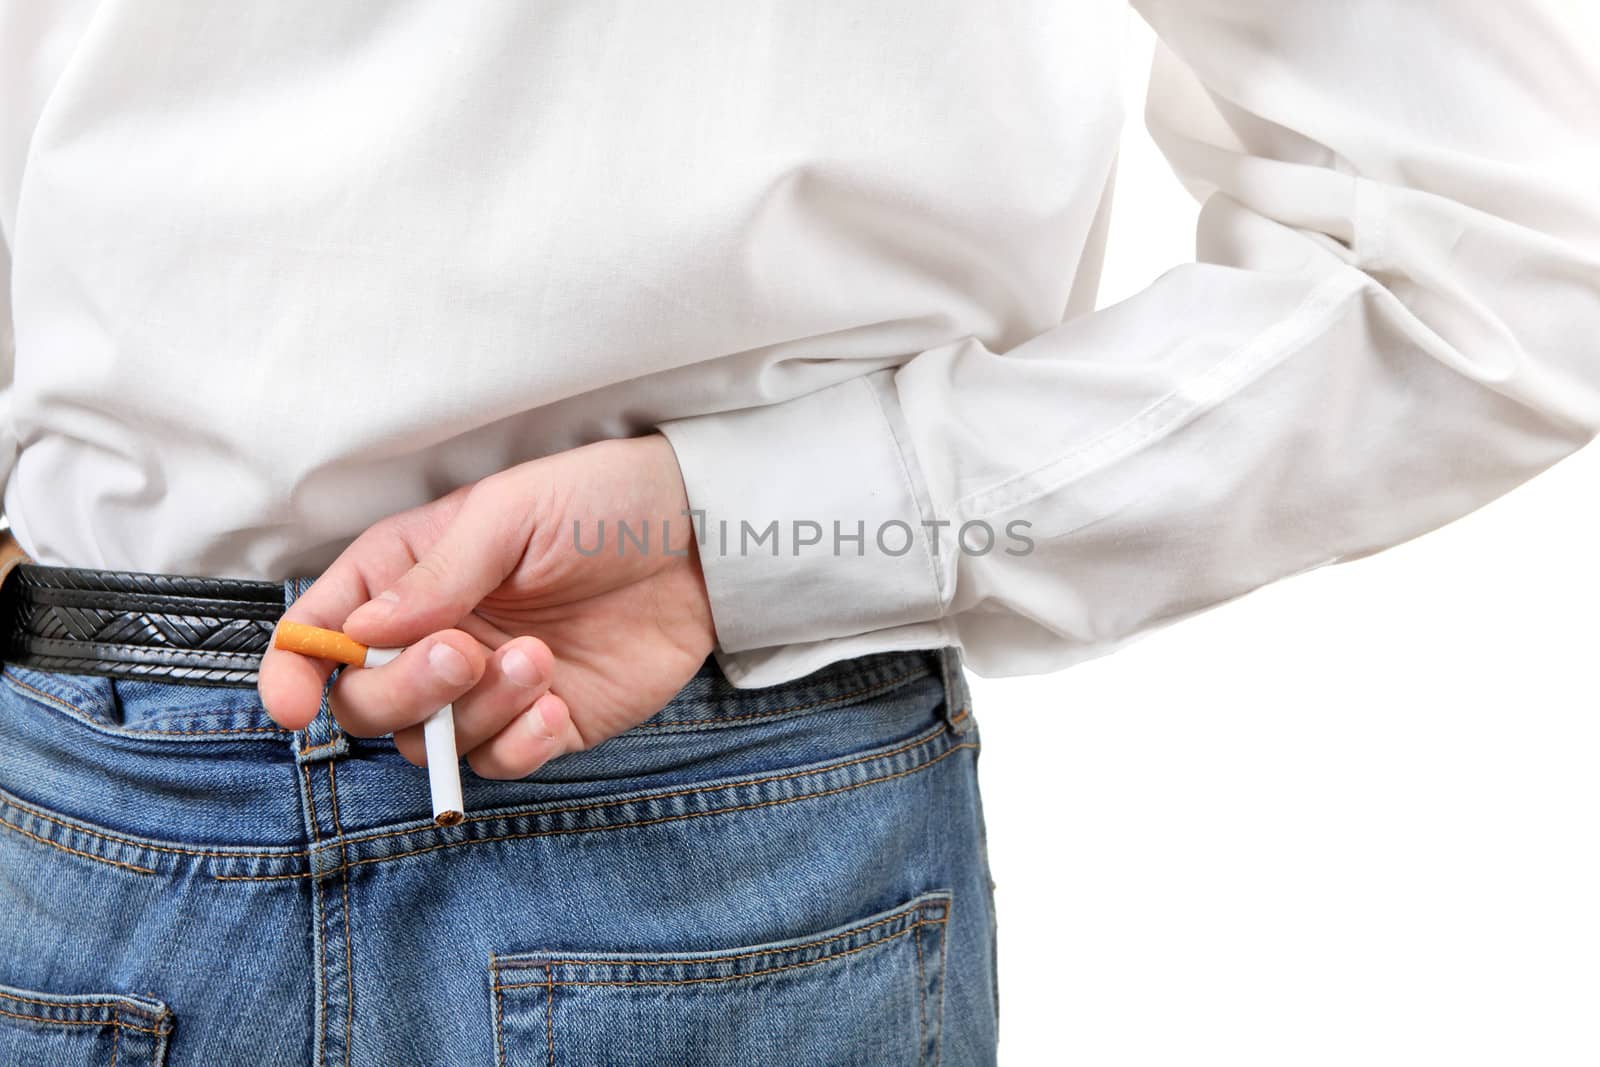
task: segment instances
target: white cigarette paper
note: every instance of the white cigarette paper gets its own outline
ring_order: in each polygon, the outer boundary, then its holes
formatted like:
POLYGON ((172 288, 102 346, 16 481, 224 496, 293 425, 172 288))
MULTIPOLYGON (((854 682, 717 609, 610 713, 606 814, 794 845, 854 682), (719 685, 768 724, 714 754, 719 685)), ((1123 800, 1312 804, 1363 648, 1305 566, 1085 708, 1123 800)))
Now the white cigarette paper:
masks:
MULTIPOLYGON (((438 825, 452 825, 461 821, 465 816, 452 704, 447 703, 425 721, 423 730, 434 820, 438 825)), ((404 648, 384 648, 368 647, 363 666, 374 667, 390 662, 402 652, 404 648)))

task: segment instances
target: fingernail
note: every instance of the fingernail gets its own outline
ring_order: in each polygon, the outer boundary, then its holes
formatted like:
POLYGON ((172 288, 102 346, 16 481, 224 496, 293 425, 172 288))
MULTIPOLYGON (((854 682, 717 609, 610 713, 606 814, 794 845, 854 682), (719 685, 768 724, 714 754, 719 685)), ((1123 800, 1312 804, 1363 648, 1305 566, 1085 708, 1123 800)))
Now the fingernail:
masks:
POLYGON ((472 680, 470 666, 462 654, 449 645, 441 641, 436 643, 429 649, 428 658, 431 667, 442 680, 453 685, 464 685, 472 680))
POLYGON ((506 652, 502 659, 502 670, 511 681, 522 687, 533 687, 540 681, 537 667, 527 655, 519 649, 513 648, 506 652))
POLYGON ((524 718, 536 736, 542 739, 553 740, 554 734, 540 706, 543 702, 542 698, 529 708, 524 714, 524 718))

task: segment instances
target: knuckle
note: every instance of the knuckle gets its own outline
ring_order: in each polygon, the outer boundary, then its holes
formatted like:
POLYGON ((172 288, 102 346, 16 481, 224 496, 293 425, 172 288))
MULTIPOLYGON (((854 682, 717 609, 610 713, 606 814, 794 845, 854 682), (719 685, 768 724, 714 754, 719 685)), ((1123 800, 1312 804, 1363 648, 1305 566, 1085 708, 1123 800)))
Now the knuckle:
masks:
POLYGON ((443 550, 436 548, 423 556, 414 567, 412 573, 413 582, 419 578, 424 582, 435 585, 442 585, 448 580, 453 569, 443 550))
POLYGON ((373 719, 358 701, 351 700, 347 687, 336 683, 327 691, 327 704, 330 714, 344 731, 358 737, 369 737, 377 735, 385 731, 376 728, 373 719))

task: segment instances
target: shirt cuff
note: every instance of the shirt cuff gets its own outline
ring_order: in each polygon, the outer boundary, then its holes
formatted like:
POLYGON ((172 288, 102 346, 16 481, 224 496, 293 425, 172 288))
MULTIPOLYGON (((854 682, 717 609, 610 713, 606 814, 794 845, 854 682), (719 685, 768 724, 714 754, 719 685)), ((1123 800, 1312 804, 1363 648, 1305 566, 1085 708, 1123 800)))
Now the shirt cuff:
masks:
POLYGON ((947 599, 938 558, 939 528, 930 524, 926 485, 907 446, 889 368, 770 405, 674 419, 657 425, 676 452, 693 518, 719 648, 732 652, 842 637, 940 618, 947 599))

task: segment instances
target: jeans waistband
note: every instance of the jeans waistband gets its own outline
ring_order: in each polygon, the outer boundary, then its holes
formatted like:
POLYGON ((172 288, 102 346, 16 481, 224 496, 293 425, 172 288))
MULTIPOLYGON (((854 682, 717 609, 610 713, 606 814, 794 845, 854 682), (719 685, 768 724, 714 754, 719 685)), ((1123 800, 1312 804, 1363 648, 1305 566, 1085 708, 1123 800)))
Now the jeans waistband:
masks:
MULTIPOLYGON (((30 812, 29 833, 77 825, 84 840, 107 842, 106 831, 159 841, 181 832, 188 840, 292 848, 304 836, 313 788, 337 805, 345 828, 411 823, 433 834, 426 773, 400 756, 391 738, 347 737, 323 705, 307 729, 287 732, 269 718, 255 690, 72 674, 4 664, 0 685, 0 801, 30 812), (345 788, 333 797, 335 775, 345 788)), ((470 818, 506 807, 639 789, 667 789, 673 805, 689 794, 677 787, 766 768, 790 768, 837 758, 839 754, 883 750, 872 760, 845 759, 840 774, 882 770, 888 781, 930 752, 977 744, 956 648, 880 652, 835 662, 803 677, 766 688, 736 689, 722 674, 713 657, 653 718, 585 751, 563 755, 530 778, 503 781, 464 776, 470 818)), ((774 771, 765 790, 797 790, 811 779, 774 771)), ((311 585, 310 578, 285 581, 286 604, 311 585)))
MULTIPOLYGON (((58 705, 61 710, 123 734, 180 741, 184 739, 292 740, 302 758, 320 753, 327 757, 343 755, 349 741, 324 703, 311 723, 301 731, 286 731, 268 716, 257 691, 26 669, 7 665, 8 681, 58 705)), ((764 688, 736 688, 723 674, 713 655, 656 716, 634 729, 659 732, 712 729, 722 724, 742 724, 870 697, 921 677, 938 676, 953 690, 962 685, 958 656, 954 648, 875 653, 832 663, 807 676, 764 688)), ((299 577, 282 581, 285 609, 311 586, 315 578, 299 577)), ((958 712, 964 701, 964 689, 951 712, 958 712)))

